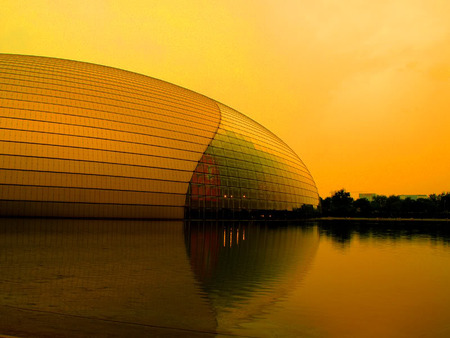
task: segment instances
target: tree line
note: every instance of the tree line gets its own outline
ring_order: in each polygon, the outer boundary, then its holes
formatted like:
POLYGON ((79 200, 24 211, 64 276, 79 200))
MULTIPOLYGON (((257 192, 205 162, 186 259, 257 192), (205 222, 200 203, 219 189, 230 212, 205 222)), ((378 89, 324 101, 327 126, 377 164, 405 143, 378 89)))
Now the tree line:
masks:
POLYGON ((450 193, 432 194, 427 198, 418 198, 416 201, 410 198, 402 199, 396 195, 389 196, 377 195, 373 197, 372 202, 365 198, 361 198, 354 200, 345 189, 341 189, 331 196, 324 199, 320 198, 320 203, 318 211, 322 217, 369 217, 410 218, 450 218, 450 193))

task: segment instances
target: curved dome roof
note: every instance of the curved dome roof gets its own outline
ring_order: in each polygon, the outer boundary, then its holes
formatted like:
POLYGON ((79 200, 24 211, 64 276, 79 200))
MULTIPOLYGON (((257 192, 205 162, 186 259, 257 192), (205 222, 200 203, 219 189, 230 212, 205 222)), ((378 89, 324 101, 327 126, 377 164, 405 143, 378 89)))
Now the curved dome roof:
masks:
POLYGON ((183 218, 185 207, 197 210, 292 210, 305 204, 318 205, 317 187, 306 167, 294 152, 274 134, 244 115, 200 94, 157 79, 122 70, 88 63, 43 57, 0 54, 1 131, 0 136, 0 212, 4 215, 27 216, 151 218, 183 218))

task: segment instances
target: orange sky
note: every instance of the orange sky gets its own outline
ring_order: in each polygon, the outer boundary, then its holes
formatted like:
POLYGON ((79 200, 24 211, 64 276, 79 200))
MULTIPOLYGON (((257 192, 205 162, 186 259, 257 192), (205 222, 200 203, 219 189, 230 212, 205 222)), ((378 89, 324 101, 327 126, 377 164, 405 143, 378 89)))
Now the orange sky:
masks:
POLYGON ((358 192, 373 192, 381 194, 430 194, 450 190, 450 0, 387 0, 367 1, 359 0, 223 1, 219 2, 185 0, 143 1, 38 1, 3 0, 0 15, 0 52, 49 56, 85 61, 122 68, 162 79, 198 92, 217 100, 253 118, 274 132, 296 151, 311 171, 322 197, 329 196, 331 191, 345 188, 357 197, 358 192))

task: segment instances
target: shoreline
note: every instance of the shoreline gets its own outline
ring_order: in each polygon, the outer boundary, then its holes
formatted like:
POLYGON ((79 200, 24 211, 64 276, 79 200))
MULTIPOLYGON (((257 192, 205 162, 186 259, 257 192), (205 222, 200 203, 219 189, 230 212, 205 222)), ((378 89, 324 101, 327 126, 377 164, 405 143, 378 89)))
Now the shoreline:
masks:
POLYGON ((381 217, 377 218, 373 217, 374 218, 352 217, 321 217, 317 218, 310 219, 316 221, 365 221, 388 222, 450 222, 449 218, 444 219, 440 218, 393 218, 381 217))

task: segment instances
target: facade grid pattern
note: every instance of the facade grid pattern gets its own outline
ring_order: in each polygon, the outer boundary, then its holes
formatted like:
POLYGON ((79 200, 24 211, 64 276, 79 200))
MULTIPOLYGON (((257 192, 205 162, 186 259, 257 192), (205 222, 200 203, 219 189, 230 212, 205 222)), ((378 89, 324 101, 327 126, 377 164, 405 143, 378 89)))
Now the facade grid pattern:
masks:
POLYGON ((59 59, 0 54, 0 214, 18 216, 91 217, 144 218, 183 218, 185 195, 194 169, 215 132, 220 119, 220 113, 216 102, 194 92, 148 77, 108 67, 59 59))
POLYGON ((205 214, 209 216, 245 215, 251 213, 262 214, 274 211, 292 211, 306 204, 318 206, 318 194, 316 186, 307 168, 294 152, 276 136, 265 128, 244 115, 222 104, 218 104, 221 111, 221 122, 217 132, 200 161, 194 173, 187 198, 187 204, 195 216, 200 217, 205 214))
POLYGON ((93 64, 53 58, 0 54, 0 215, 9 216, 94 217, 121 218, 184 218, 186 209, 221 210, 292 210, 306 204, 317 206, 318 196, 315 184, 307 168, 293 151, 271 132, 244 115, 202 95, 166 82, 135 73, 93 64))

